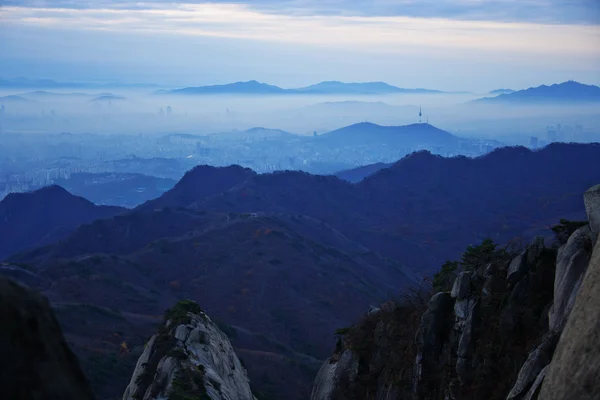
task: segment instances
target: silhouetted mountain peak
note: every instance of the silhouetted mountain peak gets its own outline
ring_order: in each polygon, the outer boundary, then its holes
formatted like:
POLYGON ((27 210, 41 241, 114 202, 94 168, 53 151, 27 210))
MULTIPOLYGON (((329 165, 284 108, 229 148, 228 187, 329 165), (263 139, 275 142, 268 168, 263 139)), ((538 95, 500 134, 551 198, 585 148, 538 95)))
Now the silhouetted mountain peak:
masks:
POLYGON ((239 173, 253 175, 254 171, 249 168, 242 167, 238 165, 232 165, 224 167, 218 167, 207 165, 199 165, 186 172, 182 178, 175 186, 180 186, 202 184, 204 179, 212 178, 214 175, 231 173, 234 174, 239 173))
POLYGON ((381 144, 391 144, 406 147, 417 148, 421 146, 442 146, 455 145, 458 138, 450 133, 426 123, 418 123, 401 126, 383 126, 368 122, 361 122, 346 127, 335 130, 319 136, 318 140, 325 140, 335 142, 339 142, 339 145, 356 144, 371 144, 375 141, 381 144))
POLYGON ((529 103, 552 102, 600 102, 600 87, 592 85, 587 85, 571 80, 566 82, 549 85, 543 85, 509 93, 501 94, 495 97, 488 97, 476 100, 476 102, 513 103, 529 103))
POLYGON ((145 210, 160 209, 166 207, 184 207, 201 200, 221 193, 257 174, 250 169, 235 165, 224 167, 216 167, 205 165, 199 165, 188 171, 176 185, 157 199, 151 200, 139 206, 137 209, 145 210))
POLYGON ((84 198, 73 195, 59 185, 50 185, 30 192, 16 193, 9 193, 1 203, 0 201, 0 209, 4 206, 17 206, 24 203, 39 200, 47 203, 60 202, 82 201, 87 203, 92 206, 95 205, 84 198))
POLYGON ((12 193, 0 202, 0 237, 4 238, 0 243, 0 259, 15 252, 33 245, 45 244, 64 237, 80 225, 98 218, 112 217, 126 210, 120 207, 98 206, 81 197, 73 195, 58 185, 51 185, 31 192, 23 193, 12 193))

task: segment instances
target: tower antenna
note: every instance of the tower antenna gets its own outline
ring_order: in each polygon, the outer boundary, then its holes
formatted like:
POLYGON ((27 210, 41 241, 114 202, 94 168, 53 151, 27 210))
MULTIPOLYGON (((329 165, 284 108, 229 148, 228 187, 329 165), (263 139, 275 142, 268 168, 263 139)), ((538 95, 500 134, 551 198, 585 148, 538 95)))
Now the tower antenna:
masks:
POLYGON ((419 113, 419 123, 421 123, 422 119, 422 113, 421 106, 420 104, 419 113))

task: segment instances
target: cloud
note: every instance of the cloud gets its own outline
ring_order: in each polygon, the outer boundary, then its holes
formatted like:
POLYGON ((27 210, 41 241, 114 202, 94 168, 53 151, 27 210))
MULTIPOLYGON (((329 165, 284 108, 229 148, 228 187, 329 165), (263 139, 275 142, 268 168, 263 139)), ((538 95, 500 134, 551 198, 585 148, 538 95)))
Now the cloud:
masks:
POLYGON ((298 44, 307 44, 323 47, 361 48, 364 52, 375 51, 390 53, 434 51, 442 53, 466 51, 533 57, 541 55, 559 56, 595 57, 599 54, 600 26, 592 25, 552 25, 514 22, 477 21, 398 16, 366 16, 274 14, 258 10, 245 4, 189 3, 172 4, 150 3, 146 6, 138 3, 137 10, 118 8, 112 1, 110 8, 96 8, 48 7, 44 8, 34 7, 10 6, 2 8, 2 19, 5 24, 45 27, 57 30, 100 30, 126 33, 201 36, 298 44))
MULTIPOLYGON (((147 0, 142 3, 100 0, 88 1, 45 1, 6 0, 0 10, 1 75, 9 76, 25 75, 60 79, 86 79, 94 75, 98 79, 166 80, 175 79, 205 84, 238 80, 256 79, 282 85, 304 85, 319 80, 386 80, 401 86, 435 87, 448 90, 471 90, 475 87, 524 87, 570 79, 600 84, 600 24, 549 22, 557 11, 551 10, 531 20, 523 16, 547 2, 531 0, 502 0, 507 7, 492 13, 496 1, 488 0, 420 0, 371 0, 369 9, 355 0, 259 0, 248 3, 205 2, 167 3, 147 0), (509 18, 520 6, 520 18, 509 18)), ((585 0, 572 0, 572 5, 583 5, 585 0)))
MULTIPOLYGON (((596 0, 368 0, 247 0, 239 2, 247 7, 261 12, 284 15, 325 16, 398 16, 428 18, 440 18, 466 20, 480 20, 510 22, 532 22, 554 24, 600 24, 600 2, 596 0)), ((147 0, 140 2, 121 0, 97 0, 93 1, 65 0, 4 0, 5 6, 21 6, 25 7, 87 9, 92 8, 135 9, 162 8, 165 0, 147 0)), ((227 4, 229 0, 214 0, 210 1, 186 0, 190 4, 227 4)))

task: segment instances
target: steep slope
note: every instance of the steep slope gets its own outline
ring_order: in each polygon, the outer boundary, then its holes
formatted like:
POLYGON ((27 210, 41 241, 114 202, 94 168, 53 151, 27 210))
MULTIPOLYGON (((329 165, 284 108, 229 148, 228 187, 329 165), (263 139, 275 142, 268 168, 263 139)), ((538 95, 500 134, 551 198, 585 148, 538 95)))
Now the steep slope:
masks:
POLYGON ((369 398, 386 399, 409 398, 427 400, 450 398, 458 400, 498 399, 521 400, 582 398, 587 399, 597 398, 600 389, 594 379, 599 364, 592 356, 598 353, 596 309, 592 287, 597 284, 596 265, 598 245, 593 250, 591 238, 599 233, 593 222, 600 209, 600 185, 585 193, 589 223, 564 221, 553 229, 558 234, 556 246, 546 248, 542 237, 538 237, 522 252, 514 253, 498 247, 490 241, 468 248, 459 262, 446 263, 433 280, 434 296, 424 296, 425 292, 409 294, 403 303, 388 303, 370 313, 358 324, 337 332, 341 336, 333 356, 324 363, 315 381, 311 400, 360 399, 369 398))
POLYGON ((600 87, 592 85, 588 85, 573 81, 568 81, 559 84, 555 84, 548 86, 544 85, 537 87, 501 94, 495 97, 489 97, 480 99, 474 101, 480 103, 532 104, 545 103, 573 103, 600 102, 600 87))
POLYGON ((2 356, 0 363, 0 382, 3 398, 28 400, 41 399, 92 400, 94 398, 91 388, 82 371, 76 358, 67 345, 55 316, 45 298, 29 289, 23 287, 8 279, 0 277, 0 317, 2 321, 2 329, 0 329, 0 349, 2 356))
POLYGON ((55 241, 66 236, 80 225, 96 219, 109 217, 122 213, 125 209, 117 207, 97 206, 83 198, 72 195, 59 186, 49 186, 32 192, 26 193, 12 193, 0 202, 0 244, 0 259, 25 248, 41 245, 55 241))
POLYGON ((197 398, 215 400, 254 400, 246 372, 227 337, 217 326, 200 308, 198 304, 191 301, 181 301, 165 313, 165 321, 156 334, 151 337, 138 361, 130 382, 123 396, 123 400, 132 400, 136 399, 151 400, 162 398, 197 398))
POLYGON ((250 169, 240 167, 236 165, 227 167, 213 167, 205 165, 200 165, 187 172, 179 182, 171 189, 156 199, 148 201, 135 209, 149 211, 169 207, 185 207, 195 202, 226 191, 234 186, 243 182, 250 177, 257 174, 250 169))

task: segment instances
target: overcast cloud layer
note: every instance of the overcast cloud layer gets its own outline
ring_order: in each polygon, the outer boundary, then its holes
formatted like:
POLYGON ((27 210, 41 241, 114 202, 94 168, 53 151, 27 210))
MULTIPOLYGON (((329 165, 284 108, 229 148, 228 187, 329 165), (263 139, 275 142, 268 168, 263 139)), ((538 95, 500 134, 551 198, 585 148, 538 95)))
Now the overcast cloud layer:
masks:
POLYGON ((418 0, 382 0, 368 1, 346 0, 293 0, 234 3, 218 1, 210 3, 189 1, 185 3, 106 1, 62 1, 6 0, 0 10, 0 60, 3 77, 22 76, 75 80, 114 79, 157 82, 174 85, 211 83, 256 79, 284 86, 293 86, 328 79, 363 81, 383 80, 406 87, 429 87, 450 90, 487 90, 499 86, 524 87, 572 79, 600 84, 600 1, 594 0, 418 0))

